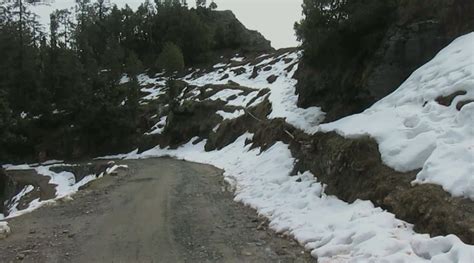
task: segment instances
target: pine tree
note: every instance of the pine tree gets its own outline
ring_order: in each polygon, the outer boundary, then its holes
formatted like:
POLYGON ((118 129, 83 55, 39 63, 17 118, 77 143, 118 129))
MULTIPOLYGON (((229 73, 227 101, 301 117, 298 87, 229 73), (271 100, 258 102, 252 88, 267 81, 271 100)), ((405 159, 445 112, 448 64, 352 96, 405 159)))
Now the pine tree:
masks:
POLYGON ((164 46, 162 51, 158 58, 157 62, 157 66, 158 68, 163 70, 167 73, 169 74, 173 74, 174 72, 182 70, 184 67, 184 60, 183 55, 179 47, 173 43, 169 42, 164 44, 164 46))
POLYGON ((204 7, 208 6, 206 4, 206 0, 196 0, 196 7, 206 8, 204 7))
POLYGON ((209 6, 210 9, 213 10, 217 9, 219 7, 217 5, 213 0, 209 6))

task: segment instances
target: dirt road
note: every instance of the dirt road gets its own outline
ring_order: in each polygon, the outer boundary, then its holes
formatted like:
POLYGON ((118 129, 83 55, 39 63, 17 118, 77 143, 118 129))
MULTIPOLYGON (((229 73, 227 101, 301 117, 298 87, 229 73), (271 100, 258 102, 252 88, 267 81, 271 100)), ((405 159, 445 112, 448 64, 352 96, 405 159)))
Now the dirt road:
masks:
POLYGON ((0 240, 0 262, 178 262, 312 262, 311 257, 294 241, 280 237, 266 229, 264 222, 256 216, 256 212, 233 201, 231 192, 227 191, 220 171, 210 166, 167 159, 151 159, 121 162, 129 165, 129 169, 114 177, 109 176, 96 181, 85 190, 75 195, 73 200, 42 208, 34 212, 9 221, 13 234, 5 240, 0 240))

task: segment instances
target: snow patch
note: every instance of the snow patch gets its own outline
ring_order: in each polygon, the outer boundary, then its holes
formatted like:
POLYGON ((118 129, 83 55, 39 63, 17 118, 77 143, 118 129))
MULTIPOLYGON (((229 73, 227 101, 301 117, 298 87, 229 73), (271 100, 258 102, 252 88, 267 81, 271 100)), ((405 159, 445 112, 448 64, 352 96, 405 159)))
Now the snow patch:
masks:
POLYGON ((145 135, 149 135, 162 134, 165 128, 167 119, 167 116, 164 116, 160 118, 160 121, 153 126, 151 131, 149 133, 145 133, 145 135))
POLYGON ((220 111, 222 110, 215 112, 219 115, 222 116, 224 120, 229 120, 237 118, 245 114, 245 111, 241 109, 237 110, 235 110, 235 111, 231 113, 223 111, 220 111))

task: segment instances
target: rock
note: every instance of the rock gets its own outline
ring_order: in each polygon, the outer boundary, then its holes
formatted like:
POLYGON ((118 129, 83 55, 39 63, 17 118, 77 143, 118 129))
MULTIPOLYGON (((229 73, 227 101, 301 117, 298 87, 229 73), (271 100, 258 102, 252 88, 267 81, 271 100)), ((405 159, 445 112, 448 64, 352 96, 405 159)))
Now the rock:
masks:
POLYGON ((10 227, 9 227, 7 222, 0 222, 0 240, 3 239, 7 238, 10 235, 11 231, 10 227))
POLYGON ((278 76, 274 75, 272 75, 267 78, 267 82, 270 84, 274 83, 278 78, 278 76))
POLYGON ((239 67, 241 68, 233 69, 232 68, 232 72, 236 75, 238 76, 239 75, 246 73, 246 69, 243 67, 239 67))

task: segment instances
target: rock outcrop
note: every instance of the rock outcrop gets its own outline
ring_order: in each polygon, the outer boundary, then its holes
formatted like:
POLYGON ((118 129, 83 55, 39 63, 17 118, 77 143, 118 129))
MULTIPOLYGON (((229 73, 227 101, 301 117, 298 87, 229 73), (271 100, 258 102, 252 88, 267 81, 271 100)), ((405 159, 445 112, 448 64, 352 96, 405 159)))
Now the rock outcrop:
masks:
POLYGON ((271 42, 265 38, 262 34, 257 31, 247 29, 237 18, 232 11, 228 10, 224 11, 215 11, 213 14, 213 23, 217 25, 216 33, 223 42, 222 44, 228 47, 231 46, 239 49, 244 52, 264 52, 274 50, 271 46, 271 42))

